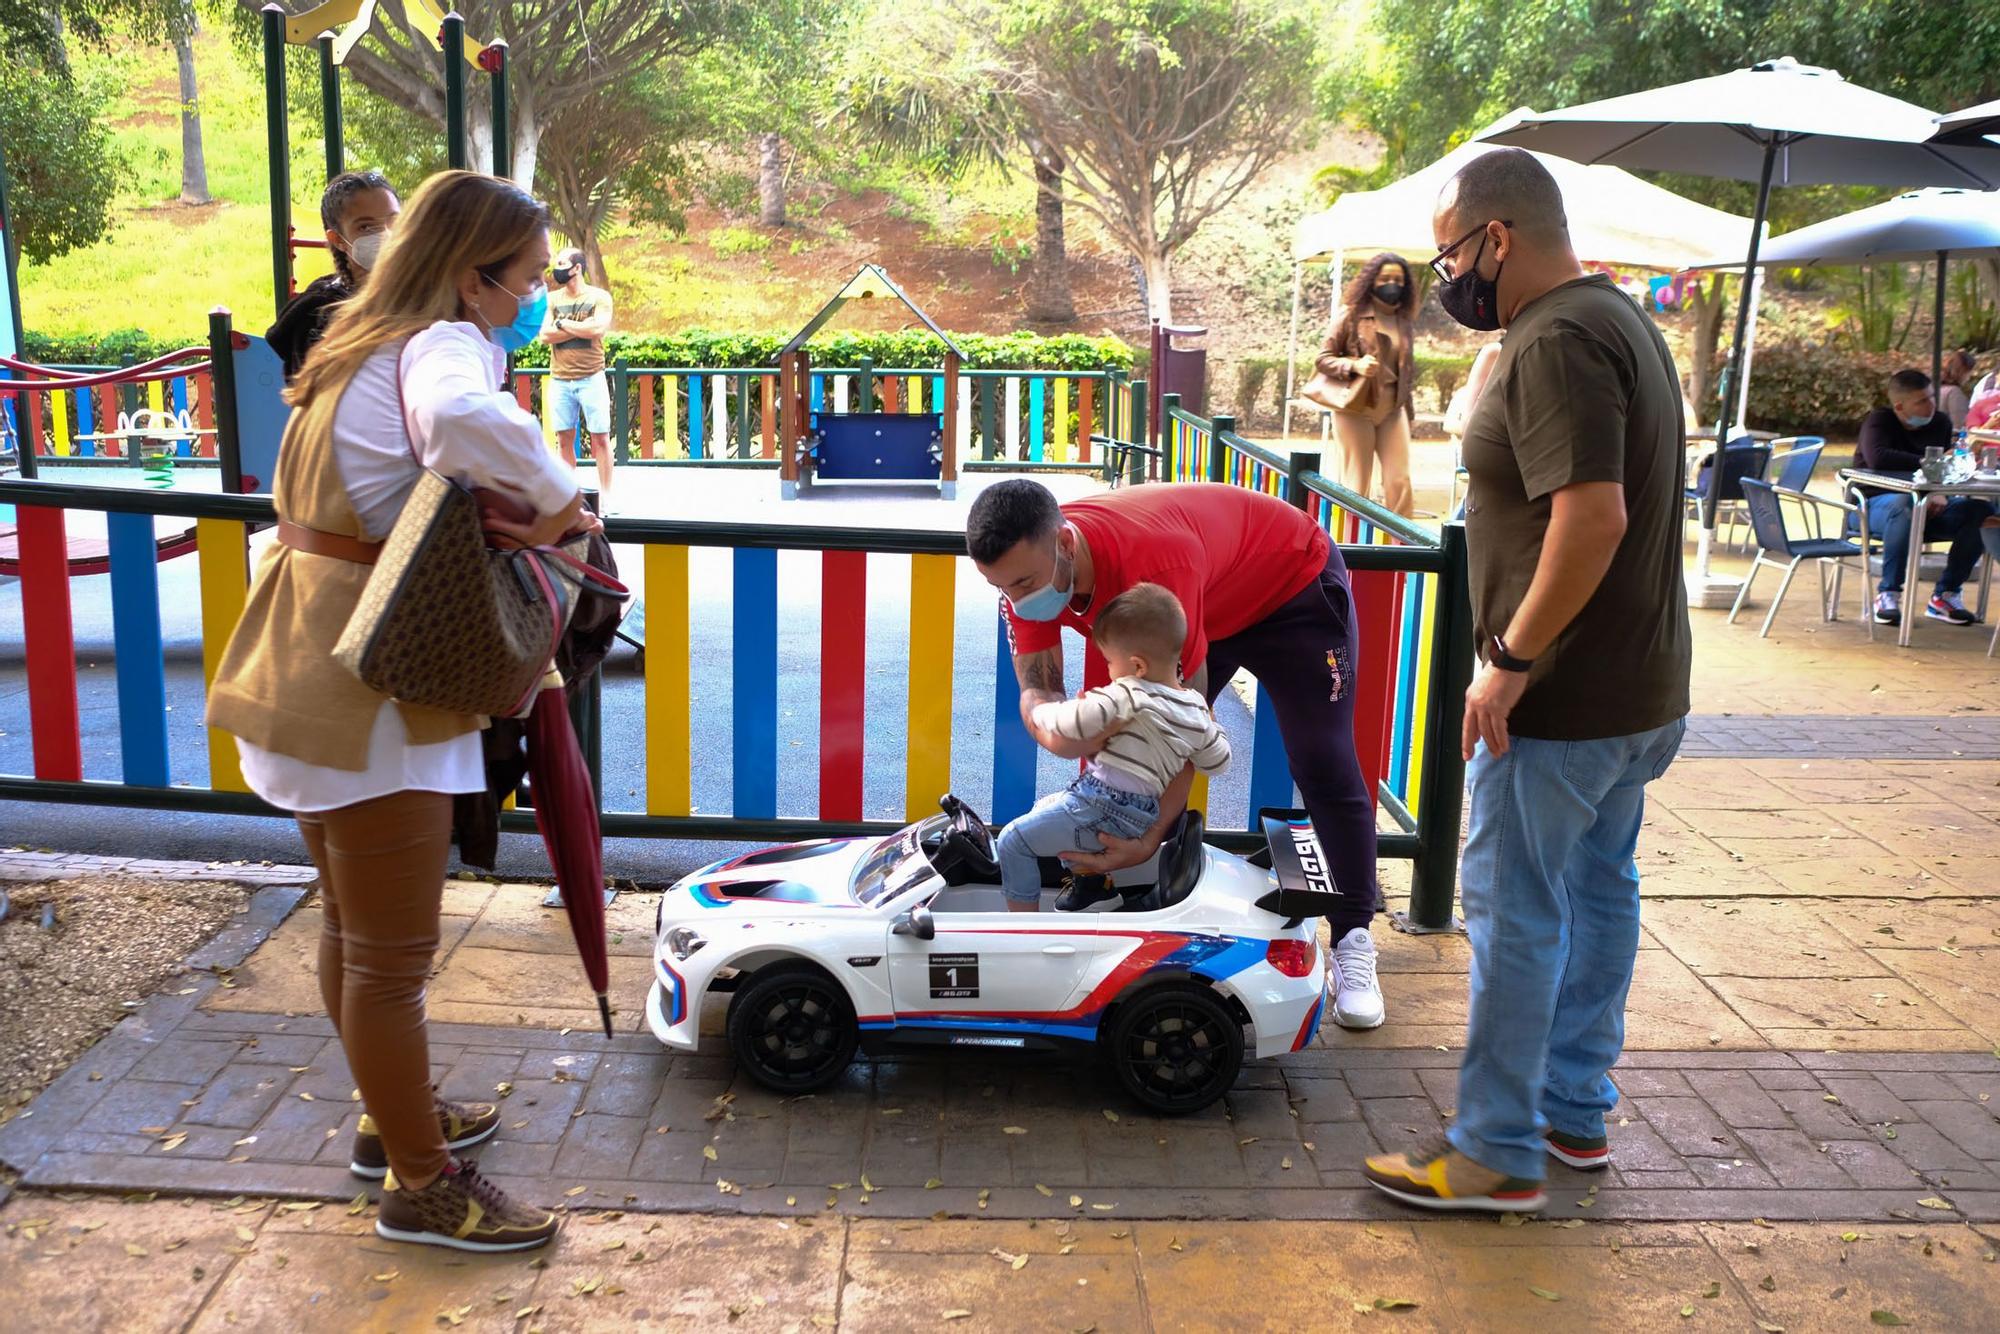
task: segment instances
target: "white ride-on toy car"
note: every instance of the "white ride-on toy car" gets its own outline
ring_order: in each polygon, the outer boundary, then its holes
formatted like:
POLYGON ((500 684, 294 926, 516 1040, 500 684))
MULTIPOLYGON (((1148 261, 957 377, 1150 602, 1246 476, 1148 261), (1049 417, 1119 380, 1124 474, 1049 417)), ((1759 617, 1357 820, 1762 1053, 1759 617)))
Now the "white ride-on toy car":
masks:
POLYGON ((726 1033, 734 1057, 760 1084, 790 1094, 823 1087, 839 1076, 857 1052, 948 1046, 1040 1050, 1096 1047, 1135 1100, 1162 1113, 1188 1113, 1210 1105, 1234 1084, 1248 1042, 1259 1058, 1297 1050, 1312 1042, 1327 1004, 1327 961, 1314 929, 1332 897, 1323 858, 1302 812, 1263 812, 1268 849, 1249 861, 1204 845, 1201 815, 1190 811, 1163 844, 1150 882, 1120 886, 1122 896, 1075 914, 1050 911, 1064 872, 1059 861, 1044 860, 1044 912, 1010 913, 1000 890, 991 834, 975 811, 948 794, 941 813, 885 837, 826 840, 776 847, 711 865, 682 879, 661 897, 647 1015, 653 1033, 670 1048, 696 1050, 704 1004, 713 991, 731 991, 726 1033))

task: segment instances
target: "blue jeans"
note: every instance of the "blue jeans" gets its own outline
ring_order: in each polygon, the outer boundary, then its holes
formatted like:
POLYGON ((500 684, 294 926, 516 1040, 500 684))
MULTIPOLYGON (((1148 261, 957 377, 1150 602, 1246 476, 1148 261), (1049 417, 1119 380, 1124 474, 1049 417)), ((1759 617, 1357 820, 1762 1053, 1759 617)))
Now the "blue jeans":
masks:
POLYGON ((1141 837, 1159 817, 1159 798, 1113 787, 1085 772, 1065 790, 1042 797, 1028 813, 1010 822, 1002 831, 996 845, 1005 897, 1020 902, 1038 902, 1043 888, 1038 858, 1055 856, 1065 851, 1101 851, 1100 831, 1128 839, 1141 837))
MULTIPOLYGON (((1981 525, 1995 510, 1989 502, 1973 498, 1960 497, 1949 500, 1941 513, 1928 518, 1925 527, 1926 541, 1951 539, 1944 570, 1935 588, 1939 595, 1959 592, 1983 553, 1981 525)), ((1882 542, 1882 569, 1878 583, 1879 592, 1896 592, 1902 590, 1906 572, 1913 513, 1911 497, 1897 492, 1873 496, 1867 501, 1869 532, 1882 542)))
POLYGON ((1470 765, 1470 834, 1462 862, 1461 903, 1472 948, 1468 1034, 1450 1140, 1460 1152, 1489 1169, 1532 1181, 1544 1177, 1546 1128, 1581 1137, 1599 1137, 1618 1093, 1608 1074, 1623 1048, 1624 1012, 1640 935, 1639 879, 1634 862, 1646 784, 1668 769, 1686 728, 1680 719, 1652 731, 1606 739, 1569 742, 1513 737, 1506 755, 1495 757, 1482 743, 1470 765))

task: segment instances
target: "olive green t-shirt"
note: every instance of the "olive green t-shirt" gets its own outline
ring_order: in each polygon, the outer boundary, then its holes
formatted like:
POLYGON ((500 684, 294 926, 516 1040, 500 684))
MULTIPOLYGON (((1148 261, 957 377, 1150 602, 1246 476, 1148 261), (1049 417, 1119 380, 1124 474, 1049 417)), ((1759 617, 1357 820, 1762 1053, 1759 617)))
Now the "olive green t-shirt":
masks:
POLYGON ((1482 659, 1496 633, 1503 635, 1529 587, 1542 551, 1555 491, 1578 482, 1619 482, 1624 488, 1627 529, 1598 588, 1584 608, 1535 662, 1525 694, 1509 718, 1512 735, 1569 741, 1631 735, 1664 725, 1688 713, 1691 640, 1682 573, 1685 428, 1677 370, 1660 332, 1607 277, 1595 275, 1563 284, 1525 306, 1507 329, 1493 371, 1463 436, 1463 463, 1470 476, 1466 513, 1472 603, 1482 659))

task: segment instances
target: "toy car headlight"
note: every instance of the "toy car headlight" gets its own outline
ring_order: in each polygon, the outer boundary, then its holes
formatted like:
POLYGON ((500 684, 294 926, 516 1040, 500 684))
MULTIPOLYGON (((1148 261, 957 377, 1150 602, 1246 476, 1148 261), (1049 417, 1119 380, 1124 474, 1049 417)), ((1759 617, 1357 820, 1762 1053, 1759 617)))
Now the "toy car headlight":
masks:
POLYGON ((706 939, 689 927, 677 927, 669 931, 666 938, 666 944, 678 960, 685 960, 706 945, 706 939))

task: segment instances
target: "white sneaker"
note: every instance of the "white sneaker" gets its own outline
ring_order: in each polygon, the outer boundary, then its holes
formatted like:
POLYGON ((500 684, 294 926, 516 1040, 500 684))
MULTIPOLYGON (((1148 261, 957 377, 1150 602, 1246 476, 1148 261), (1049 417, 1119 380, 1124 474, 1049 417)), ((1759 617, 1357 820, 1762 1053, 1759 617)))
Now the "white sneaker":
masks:
POLYGON ((1335 944, 1333 955, 1335 994, 1334 1016, 1336 1023, 1345 1028, 1359 1030, 1372 1029, 1381 1025, 1385 1018, 1385 1003, 1376 975, 1377 951, 1368 928, 1358 927, 1351 930, 1335 944))
POLYGON ((1874 602, 1873 617, 1877 624, 1893 626, 1898 625, 1900 620, 1900 592, 1880 592, 1874 602))

